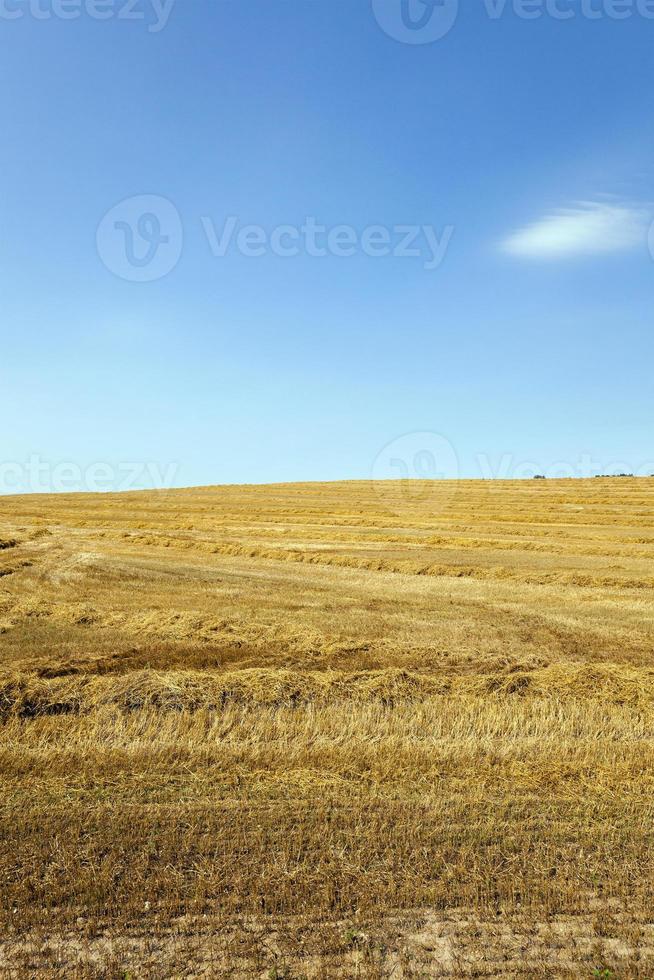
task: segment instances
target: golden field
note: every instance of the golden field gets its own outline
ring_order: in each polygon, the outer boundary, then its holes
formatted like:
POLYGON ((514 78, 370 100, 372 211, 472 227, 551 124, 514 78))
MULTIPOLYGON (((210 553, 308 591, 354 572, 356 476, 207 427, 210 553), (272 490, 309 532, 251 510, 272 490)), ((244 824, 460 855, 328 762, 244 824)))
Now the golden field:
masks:
POLYGON ((115 495, 30 496, 0 499, 0 826, 0 975, 4 976, 157 977, 180 976, 259 977, 654 977, 653 853, 654 797, 654 479, 615 478, 572 481, 349 483, 210 488, 115 495))

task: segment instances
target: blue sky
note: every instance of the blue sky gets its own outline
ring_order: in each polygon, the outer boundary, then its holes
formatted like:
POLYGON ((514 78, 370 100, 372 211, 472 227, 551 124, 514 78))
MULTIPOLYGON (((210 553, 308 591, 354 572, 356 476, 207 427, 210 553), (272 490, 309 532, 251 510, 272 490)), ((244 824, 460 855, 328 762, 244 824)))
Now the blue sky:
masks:
POLYGON ((577 0, 560 0, 529 20, 515 1, 495 11, 490 0, 426 11, 422 0, 409 0, 412 17, 457 15, 445 35, 432 41, 405 35, 397 0, 175 0, 164 23, 151 0, 94 0, 107 19, 87 0, 0 0, 2 358, 0 372, 5 404, 0 489, 60 489, 61 466, 69 465, 69 488, 89 488, 88 468, 103 462, 109 486, 148 486, 158 471, 176 485, 383 477, 389 459, 406 458, 409 473, 428 433, 448 442, 459 476, 520 475, 590 459, 597 470, 616 464, 653 473, 652 386, 654 263, 648 247, 648 226, 654 215, 654 24, 646 8, 595 0, 593 20, 577 0), (334 233, 315 256, 302 229, 308 218, 334 233), (399 227, 413 228, 415 255, 401 256, 399 227), (213 254, 228 217, 235 232, 223 254, 213 254), (444 249, 436 261, 424 228, 444 249))

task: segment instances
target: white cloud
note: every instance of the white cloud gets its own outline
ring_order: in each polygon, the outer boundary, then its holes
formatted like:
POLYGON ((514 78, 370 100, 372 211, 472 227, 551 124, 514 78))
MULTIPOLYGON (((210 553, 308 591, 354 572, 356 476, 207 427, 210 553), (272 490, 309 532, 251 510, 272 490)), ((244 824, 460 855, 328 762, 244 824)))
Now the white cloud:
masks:
POLYGON ((592 202, 582 202, 572 208, 558 210, 515 232, 502 242, 502 250, 514 256, 533 258, 547 258, 615 252, 639 246, 646 241, 646 233, 651 217, 648 211, 640 207, 592 202))

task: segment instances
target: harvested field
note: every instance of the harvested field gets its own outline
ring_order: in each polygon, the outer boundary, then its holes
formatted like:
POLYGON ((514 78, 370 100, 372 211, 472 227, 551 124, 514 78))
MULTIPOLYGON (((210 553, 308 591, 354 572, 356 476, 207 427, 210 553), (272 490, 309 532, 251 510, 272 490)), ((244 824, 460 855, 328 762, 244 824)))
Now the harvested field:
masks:
POLYGON ((654 478, 579 481, 350 483, 211 488, 124 495, 26 496, 0 499, 0 832, 0 974, 9 976, 468 977, 654 977, 652 848, 654 819, 654 478))

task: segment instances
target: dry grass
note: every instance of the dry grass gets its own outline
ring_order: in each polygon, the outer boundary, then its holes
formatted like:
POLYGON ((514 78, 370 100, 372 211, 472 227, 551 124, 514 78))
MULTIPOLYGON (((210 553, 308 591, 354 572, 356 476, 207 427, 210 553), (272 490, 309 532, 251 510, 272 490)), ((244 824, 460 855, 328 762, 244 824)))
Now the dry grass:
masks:
POLYGON ((4 844, 0 856, 0 974, 11 976, 209 976, 314 977, 514 976, 531 977, 654 977, 651 856, 654 802, 654 480, 617 479, 528 483, 342 484, 228 488, 122 495, 4 498, 0 503, 0 827, 4 844))

